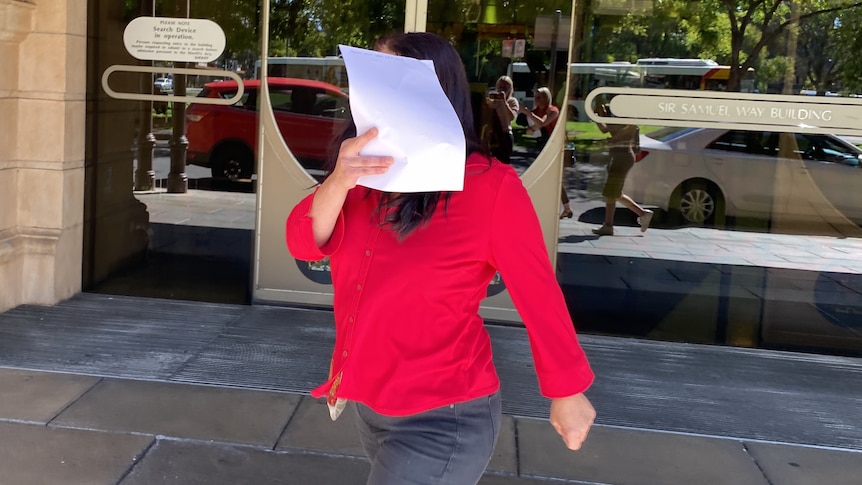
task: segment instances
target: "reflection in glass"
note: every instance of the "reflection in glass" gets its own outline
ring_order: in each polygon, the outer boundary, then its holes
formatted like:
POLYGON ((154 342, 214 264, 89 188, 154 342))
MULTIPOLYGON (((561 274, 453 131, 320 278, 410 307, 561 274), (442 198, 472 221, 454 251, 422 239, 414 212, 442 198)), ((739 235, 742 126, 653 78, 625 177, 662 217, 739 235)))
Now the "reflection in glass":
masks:
MULTIPOLYGON (((501 76, 511 77, 517 104, 533 110, 538 89, 547 86, 556 107, 567 106, 568 117, 556 124, 565 132, 576 162, 564 170, 563 182, 573 216, 560 220, 558 264, 561 284, 580 331, 678 341, 861 354, 862 350, 862 294, 862 195, 861 138, 856 126, 824 135, 759 129, 755 123, 742 129, 639 125, 637 158, 623 190, 656 212, 648 231, 641 233, 634 213, 615 211, 615 236, 600 238, 590 232, 605 216, 603 192, 610 153, 608 138, 588 116, 584 98, 597 87, 771 94, 798 101, 838 100, 840 109, 858 110, 862 86, 862 61, 855 47, 862 11, 854 2, 779 2, 772 17, 753 9, 756 2, 730 2, 734 8, 719 8, 717 2, 585 1, 571 1, 428 0, 427 29, 446 37, 459 50, 472 84, 478 133, 490 122, 486 99, 501 76), (574 18, 574 39, 569 39, 568 18, 574 18), (566 65, 569 48, 575 63, 566 65), (568 92, 563 81, 571 73, 568 92)), ((88 96, 85 229, 85 289, 176 298, 247 302, 255 205, 254 167, 248 167, 249 148, 218 155, 219 169, 188 164, 188 194, 169 194, 164 190, 171 165, 172 104, 110 100, 94 89, 88 96)), ((268 68, 270 77, 321 81, 312 103, 294 96, 295 83, 273 94, 278 116, 319 122, 312 135, 292 139, 289 121, 279 127, 288 145, 313 175, 319 175, 327 137, 346 114, 347 78, 336 56, 338 43, 367 47, 382 34, 403 29, 405 2, 315 0, 303 2, 272 1, 268 68)), ((250 90, 239 105, 224 109, 254 119, 257 104, 252 80, 259 78, 258 2, 188 1, 190 17, 213 19, 227 32, 225 55, 208 66, 240 72, 250 90)), ((92 2, 88 12, 88 85, 93 87, 108 66, 137 62, 121 49, 123 26, 139 15, 179 16, 177 1, 92 2)), ((528 168, 541 149, 541 139, 531 136, 528 119, 509 124, 514 141, 510 162, 519 172, 528 168)), ((178 81, 162 73, 151 77, 118 77, 126 92, 171 93, 178 81)), ((207 115, 192 104, 188 113, 189 161, 212 159, 213 150, 198 149, 194 125, 206 126, 207 115)), ((187 93, 223 96, 207 76, 186 78, 187 93)), ((204 136, 222 140, 214 126, 201 130, 204 136)), ((243 130, 254 130, 254 123, 242 122, 243 130)))
POLYGON ((429 0, 427 30, 437 33, 450 40, 461 55, 473 90, 473 105, 477 132, 495 155, 521 172, 530 166, 543 147, 541 132, 535 136, 521 107, 533 110, 535 93, 538 88, 545 87, 551 92, 557 106, 556 98, 564 86, 572 2, 558 1, 515 1, 475 0, 463 1, 429 0), (512 83, 512 99, 504 102, 494 99, 504 91, 497 86, 512 83), (505 115, 511 110, 513 116, 505 115))
MULTIPOLYGON (((89 30, 88 86, 96 86, 104 70, 113 65, 138 64, 122 47, 125 26, 138 16, 206 18, 215 22, 225 32, 226 48, 219 58, 207 64, 187 65, 165 61, 152 61, 156 75, 117 75, 115 88, 124 92, 179 94, 183 89, 188 96, 230 98, 238 91, 236 82, 207 75, 208 71, 229 70, 243 78, 244 96, 233 106, 194 104, 178 106, 169 101, 150 103, 109 99, 96 89, 88 93, 85 289, 101 292, 240 303, 248 303, 256 202, 256 137, 260 59, 260 2, 232 2, 220 0, 135 0, 123 2, 90 2, 89 30), (181 78, 168 72, 173 66, 200 69, 201 75, 181 78), (167 190, 179 180, 184 190, 167 190)), ((288 2, 270 1, 269 55, 320 58, 336 55, 338 43, 367 46, 383 33, 403 30, 405 2, 366 0, 288 2)), ((305 65, 302 73, 272 70, 270 82, 278 125, 294 155, 309 169, 319 175, 328 158, 332 139, 349 115, 345 79, 338 67, 305 65)))
POLYGON ((221 1, 138 1, 88 3, 88 75, 86 144, 84 289, 100 292, 213 301, 247 302, 254 206, 253 184, 219 184, 208 169, 187 165, 186 105, 170 102, 168 95, 198 95, 204 83, 215 80, 208 72, 226 70, 243 73, 249 54, 257 49, 257 35, 253 32, 257 19, 256 2, 232 3, 221 1), (164 61, 136 61, 124 48, 123 33, 128 23, 138 17, 212 18, 226 33, 227 45, 221 56, 209 65, 164 61), (99 89, 99 80, 108 67, 141 64, 155 69, 155 74, 112 76, 112 86, 120 92, 165 95, 165 102, 113 100, 99 89), (181 76, 170 73, 173 68, 196 68, 201 75, 181 76))
MULTIPOLYGON (((309 174, 318 178, 323 176, 335 139, 340 133, 344 120, 349 119, 348 86, 347 73, 338 50, 339 44, 371 49, 377 39, 387 34, 404 31, 405 3, 401 1, 350 0, 335 2, 327 0, 316 0, 299 4, 288 2, 274 2, 270 23, 269 41, 270 51, 266 62, 269 82, 284 85, 297 85, 301 80, 314 82, 316 100, 306 99, 299 100, 295 95, 312 94, 305 90, 295 91, 288 107, 284 105, 286 93, 272 91, 271 95, 277 123, 287 146, 309 174)), ((251 73, 254 79, 260 78, 260 60, 251 73)))
MULTIPOLYGON (((830 105, 830 109, 855 109, 862 90, 859 56, 847 54, 862 14, 855 2, 779 2, 774 16, 764 16, 749 2, 736 2, 733 8, 719 8, 715 2, 577 2, 570 89, 564 101, 569 107, 566 131, 575 151, 576 164, 564 170, 564 187, 571 200, 572 218, 561 219, 558 259, 563 287, 580 330, 694 342, 862 354, 862 335, 855 315, 861 314, 862 260, 862 173, 860 169, 862 137, 853 125, 831 134, 783 133, 758 127, 758 122, 783 112, 766 110, 742 128, 640 126, 639 148, 634 165, 625 181, 624 192, 656 212, 648 231, 642 234, 634 213, 616 210, 614 237, 598 237, 590 233, 606 216, 602 194, 612 153, 611 141, 586 114, 601 107, 583 105, 590 91, 604 86, 638 89, 759 93, 785 96, 792 101, 846 100, 846 106, 830 105)), ((776 103, 779 98, 763 98, 764 102, 776 103)))
MULTIPOLYGON (((292 78, 270 77, 268 85, 276 120, 282 135, 294 154, 307 168, 323 168, 333 145, 332 141, 339 132, 349 114, 347 95, 335 86, 322 82, 292 78)), ((256 129, 260 80, 248 80, 243 82, 244 92, 243 99, 234 105, 227 106, 200 104, 190 107, 188 114, 189 163, 212 168, 213 177, 225 178, 234 181, 251 178, 254 171, 254 150, 257 142, 256 129)), ((234 80, 206 84, 200 94, 201 97, 231 98, 236 95, 238 86, 234 80)))

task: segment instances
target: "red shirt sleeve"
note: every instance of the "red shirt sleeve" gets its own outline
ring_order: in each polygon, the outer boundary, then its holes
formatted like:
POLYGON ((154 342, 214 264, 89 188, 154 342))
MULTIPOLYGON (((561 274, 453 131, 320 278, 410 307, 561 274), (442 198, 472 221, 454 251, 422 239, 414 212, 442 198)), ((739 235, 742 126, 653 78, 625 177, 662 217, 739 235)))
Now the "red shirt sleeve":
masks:
POLYGON ((340 213, 331 237, 327 243, 319 247, 315 242, 312 227, 312 218, 308 215, 316 193, 316 189, 315 192, 307 196, 294 207, 286 221, 286 243, 291 254, 294 258, 305 261, 319 261, 333 254, 340 246, 344 233, 344 222, 343 211, 340 213))
POLYGON ((504 177, 492 213, 491 256, 492 262, 499 272, 527 329, 541 393, 548 398, 564 397, 583 392, 590 386, 595 378, 584 353, 579 344, 570 315, 549 259, 538 218, 528 194, 517 174, 513 171, 504 177))

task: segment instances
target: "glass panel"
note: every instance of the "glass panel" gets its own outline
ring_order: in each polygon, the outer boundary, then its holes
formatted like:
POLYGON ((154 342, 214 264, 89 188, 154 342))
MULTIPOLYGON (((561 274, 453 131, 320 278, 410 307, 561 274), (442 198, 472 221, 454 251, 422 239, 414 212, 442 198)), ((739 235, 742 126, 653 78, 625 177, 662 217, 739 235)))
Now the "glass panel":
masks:
POLYGON ((569 47, 568 43, 572 6, 571 1, 428 0, 427 30, 443 35, 460 51, 474 94, 473 106, 478 132, 497 158, 512 165, 521 172, 530 166, 544 146, 557 123, 559 101, 565 99, 565 72, 569 47))
POLYGON ((776 1, 771 11, 758 2, 680 2, 594 0, 578 2, 566 131, 575 148, 576 164, 563 170, 571 217, 561 219, 558 259, 563 287, 579 330, 666 340, 838 353, 862 354, 862 228, 862 148, 862 135, 856 122, 839 121, 859 118, 862 67, 854 50, 862 8, 855 2, 776 1))
MULTIPOLYGON (((324 175, 337 138, 350 118, 348 96, 348 81, 345 67, 338 51, 339 44, 371 49, 376 40, 386 34, 404 31, 405 0, 350 0, 346 1, 316 0, 303 2, 273 1, 269 36, 270 56, 267 61, 267 72, 271 89, 270 93, 276 121, 285 143, 309 174, 319 179, 324 175)), ((256 62, 253 74, 254 79, 259 79, 260 62, 256 62)))
MULTIPOLYGON (((84 289, 99 292, 238 303, 248 303, 255 206, 253 171, 256 92, 247 90, 234 106, 172 101, 169 96, 188 96, 198 99, 229 99, 237 93, 237 81, 227 80, 229 72, 240 77, 252 74, 258 50, 259 3, 222 0, 128 0, 124 2, 89 1, 88 8, 88 105, 84 289), (162 40, 179 34, 183 19, 209 19, 225 33, 225 50, 212 62, 138 61, 124 47, 124 30, 138 17, 155 17, 173 26, 162 32, 162 40), (139 96, 132 100, 111 98, 99 83, 103 73, 113 66, 144 68, 150 71, 113 73, 108 81, 112 90, 139 96), (141 95, 165 95, 165 101, 139 100, 141 95), (176 72, 179 68, 196 69, 192 76, 176 72)), ((189 41, 208 43, 212 38, 198 38, 192 33, 189 41)))
MULTIPOLYGON (((204 0, 129 0, 122 2, 89 1, 88 101, 85 254, 84 287, 90 291, 231 302, 248 302, 255 226, 257 175, 256 164, 258 109, 260 101, 260 1, 204 0), (137 61, 124 48, 124 30, 138 17, 156 17, 177 29, 183 24, 170 23, 188 18, 212 20, 225 33, 225 49, 215 60, 197 64, 167 61, 137 61), (125 70, 110 75, 110 91, 99 85, 103 74, 114 66, 123 66, 125 70), (134 94, 133 100, 108 96, 113 92, 134 94), (170 96, 192 96, 196 102, 175 101, 170 96), (142 95, 165 95, 165 100, 143 100, 142 95), (177 72, 178 67, 196 69, 193 74, 177 72)), ((290 150, 313 175, 321 176, 335 138, 349 116, 346 73, 336 51, 338 43, 368 47, 382 34, 404 30, 405 1, 352 0, 345 1, 319 0, 302 2, 271 0, 269 6, 269 82, 277 124, 290 150)), ((194 35, 178 30, 164 30, 162 40, 177 35, 194 35)))

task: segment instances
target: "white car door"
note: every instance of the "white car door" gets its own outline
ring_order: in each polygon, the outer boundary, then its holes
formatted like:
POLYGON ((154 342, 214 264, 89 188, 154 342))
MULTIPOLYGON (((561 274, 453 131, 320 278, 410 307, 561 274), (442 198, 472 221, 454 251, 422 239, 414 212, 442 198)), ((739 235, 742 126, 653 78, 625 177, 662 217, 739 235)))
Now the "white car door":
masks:
POLYGON ((843 216, 857 224, 862 223, 862 166, 860 158, 862 151, 836 138, 826 135, 797 134, 796 137, 803 161, 810 177, 821 193, 827 209, 836 212, 835 216, 843 216))
POLYGON ((723 190, 728 214, 761 217, 770 217, 774 210, 774 196, 781 187, 776 185, 777 151, 769 145, 769 133, 735 130, 725 132, 717 131, 717 137, 706 145, 703 151, 704 163, 706 167, 723 190))

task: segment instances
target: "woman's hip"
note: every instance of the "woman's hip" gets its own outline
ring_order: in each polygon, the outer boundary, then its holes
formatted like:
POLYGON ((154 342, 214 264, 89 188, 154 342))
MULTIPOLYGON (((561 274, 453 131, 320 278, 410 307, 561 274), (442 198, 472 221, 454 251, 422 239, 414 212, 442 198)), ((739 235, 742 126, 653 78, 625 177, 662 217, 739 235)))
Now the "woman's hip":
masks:
POLYGON ((439 407, 422 413, 403 417, 393 417, 380 414, 357 402, 356 406, 361 442, 373 466, 368 484, 410 483, 421 484, 464 484, 475 483, 481 477, 494 450, 499 434, 502 418, 501 400, 499 391, 493 394, 468 401, 439 407))

